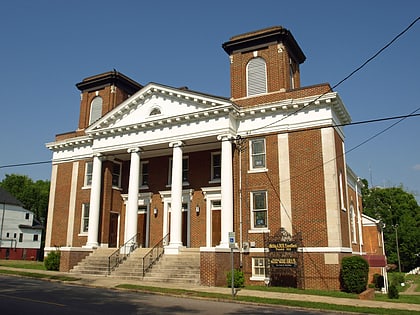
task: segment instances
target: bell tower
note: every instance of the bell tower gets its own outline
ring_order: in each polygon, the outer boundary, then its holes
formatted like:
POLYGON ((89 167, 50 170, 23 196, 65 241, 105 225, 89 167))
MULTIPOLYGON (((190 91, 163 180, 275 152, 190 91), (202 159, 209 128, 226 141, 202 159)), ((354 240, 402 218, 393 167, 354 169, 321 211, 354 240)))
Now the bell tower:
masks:
POLYGON ((225 42, 222 46, 230 58, 231 88, 231 99, 240 105, 245 106, 253 104, 265 103, 284 98, 278 94, 300 88, 300 72, 299 65, 305 61, 306 57, 292 35, 290 31, 280 26, 276 26, 252 32, 234 36, 227 42, 225 42))
POLYGON ((76 84, 76 86, 81 92, 81 97, 79 123, 78 130, 80 131, 85 129, 91 124, 142 88, 142 85, 129 78, 121 73, 115 70, 86 78, 81 82, 76 84))

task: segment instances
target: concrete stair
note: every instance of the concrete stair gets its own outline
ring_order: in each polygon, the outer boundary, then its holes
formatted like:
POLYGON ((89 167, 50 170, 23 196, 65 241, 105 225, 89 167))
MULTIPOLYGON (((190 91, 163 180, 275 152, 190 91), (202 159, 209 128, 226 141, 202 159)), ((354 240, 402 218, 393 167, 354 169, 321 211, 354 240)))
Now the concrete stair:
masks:
POLYGON ((199 249, 194 249, 186 248, 181 250, 179 255, 163 255, 159 261, 148 271, 143 279, 144 281, 170 283, 181 283, 197 285, 200 284, 200 254, 199 249))
POLYGON ((101 276, 108 275, 108 257, 117 249, 113 248, 96 248, 92 253, 77 264, 74 268, 70 270, 70 273, 86 274, 95 275, 101 276))
POLYGON ((150 248, 138 248, 129 255, 114 271, 112 271, 110 276, 122 279, 136 279, 140 280, 143 279, 143 258, 150 250, 150 248))

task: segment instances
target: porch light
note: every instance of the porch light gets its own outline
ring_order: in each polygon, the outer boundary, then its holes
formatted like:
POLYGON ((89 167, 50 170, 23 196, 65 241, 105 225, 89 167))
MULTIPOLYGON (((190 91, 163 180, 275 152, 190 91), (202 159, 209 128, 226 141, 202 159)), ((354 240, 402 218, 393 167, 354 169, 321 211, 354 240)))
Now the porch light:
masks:
POLYGON ((200 210, 200 208, 198 204, 195 209, 196 213, 199 214, 200 210))
POLYGON ((158 209, 155 207, 153 210, 154 215, 157 216, 158 213, 158 209))

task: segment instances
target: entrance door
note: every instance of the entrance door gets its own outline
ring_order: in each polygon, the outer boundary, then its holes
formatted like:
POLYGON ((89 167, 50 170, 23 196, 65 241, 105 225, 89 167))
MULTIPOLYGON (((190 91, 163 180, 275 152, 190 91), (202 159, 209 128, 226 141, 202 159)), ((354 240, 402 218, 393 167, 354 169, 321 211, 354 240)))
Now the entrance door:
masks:
POLYGON ((145 247, 147 246, 146 242, 147 224, 147 206, 141 206, 139 207, 138 216, 138 220, 137 229, 138 233, 137 238, 137 243, 139 247, 145 247))
POLYGON ((213 210, 211 211, 212 215, 212 219, 211 217, 212 223, 212 242, 211 246, 214 247, 220 244, 221 240, 221 210, 213 210))
POLYGON ((108 246, 112 248, 113 247, 117 247, 118 235, 118 222, 119 214, 117 213, 111 212, 110 215, 109 234, 108 246))

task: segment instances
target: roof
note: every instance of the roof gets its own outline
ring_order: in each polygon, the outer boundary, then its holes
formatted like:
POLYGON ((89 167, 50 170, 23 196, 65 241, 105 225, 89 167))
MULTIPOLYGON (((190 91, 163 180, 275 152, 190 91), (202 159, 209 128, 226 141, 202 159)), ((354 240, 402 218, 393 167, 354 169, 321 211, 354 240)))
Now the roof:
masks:
POLYGON ((142 85, 114 69, 115 70, 104 73, 85 78, 82 82, 76 84, 76 86, 81 92, 95 90, 101 87, 112 85, 120 86, 129 93, 133 94, 139 90, 143 87, 142 85))
POLYGON ((21 206, 22 208, 23 204, 22 202, 21 202, 12 195, 7 191, 4 189, 0 187, 0 203, 14 205, 21 206))
POLYGON ((229 41, 224 43, 221 47, 230 55, 236 52, 242 52, 266 46, 272 43, 278 43, 282 42, 292 53, 298 63, 302 63, 305 61, 306 57, 294 38, 290 31, 280 26, 275 26, 231 37, 229 41))

